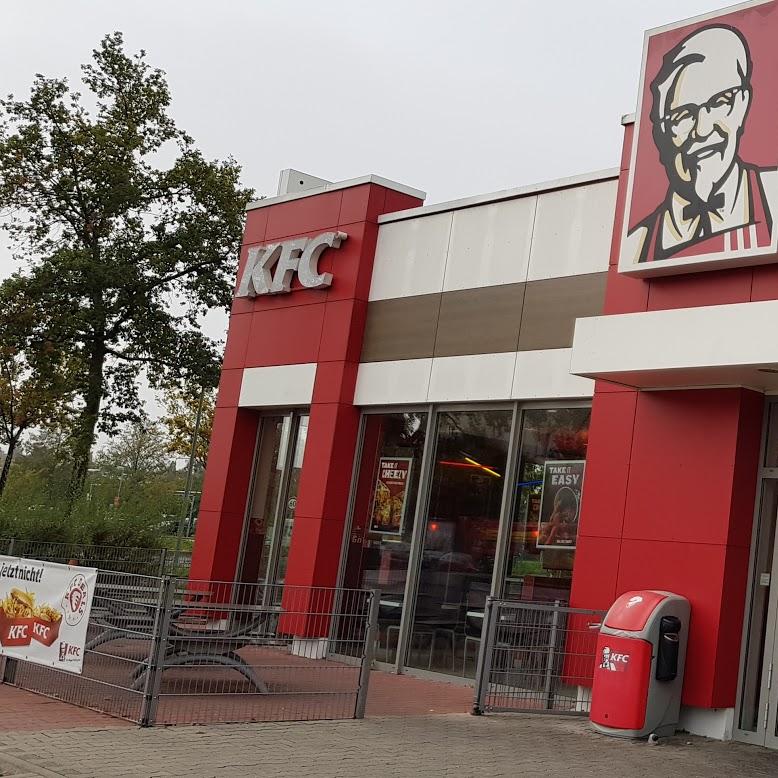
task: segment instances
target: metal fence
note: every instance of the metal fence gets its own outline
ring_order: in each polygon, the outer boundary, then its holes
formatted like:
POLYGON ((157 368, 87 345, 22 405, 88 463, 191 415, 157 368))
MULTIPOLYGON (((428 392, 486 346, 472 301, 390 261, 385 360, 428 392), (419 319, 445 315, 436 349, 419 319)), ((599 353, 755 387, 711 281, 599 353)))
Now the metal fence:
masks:
POLYGON ((178 575, 186 574, 191 561, 191 552, 180 551, 176 559, 174 552, 164 548, 148 548, 37 541, 8 538, 0 538, 0 554, 57 562, 65 564, 72 562, 82 566, 94 567, 104 571, 123 572, 151 576, 178 575))
POLYGON ((377 626, 378 599, 369 591, 201 581, 100 571, 91 613, 82 676, 15 660, 6 662, 5 680, 20 687, 129 720, 142 725, 357 718, 363 717, 377 626))
POLYGON ((136 688, 131 680, 149 665, 156 629, 161 622, 161 579, 129 573, 99 571, 94 596, 81 675, 22 661, 7 659, 3 681, 22 688, 139 723, 146 723, 148 688, 136 688), (101 639, 110 636, 111 641, 101 639))
POLYGON ((589 714, 590 694, 594 672, 597 631, 606 613, 601 611, 572 608, 560 603, 525 603, 491 599, 487 600, 484 616, 485 624, 476 675, 474 713, 501 712, 546 712, 576 714, 589 714))

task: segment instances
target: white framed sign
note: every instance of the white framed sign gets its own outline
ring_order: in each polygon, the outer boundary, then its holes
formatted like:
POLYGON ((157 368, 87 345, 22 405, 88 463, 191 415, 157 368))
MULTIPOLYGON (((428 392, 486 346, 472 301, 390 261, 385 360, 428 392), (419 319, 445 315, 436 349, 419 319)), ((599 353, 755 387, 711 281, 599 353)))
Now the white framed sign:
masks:
POLYGON ((754 0, 734 7, 649 31, 645 35, 640 85, 620 246, 619 271, 641 275, 673 274, 774 262, 778 257, 778 134, 778 101, 774 100, 778 83, 778 1, 754 0))
POLYGON ((80 567, 0 555, 0 655, 77 673, 82 673, 87 631, 97 576, 97 569, 80 567))

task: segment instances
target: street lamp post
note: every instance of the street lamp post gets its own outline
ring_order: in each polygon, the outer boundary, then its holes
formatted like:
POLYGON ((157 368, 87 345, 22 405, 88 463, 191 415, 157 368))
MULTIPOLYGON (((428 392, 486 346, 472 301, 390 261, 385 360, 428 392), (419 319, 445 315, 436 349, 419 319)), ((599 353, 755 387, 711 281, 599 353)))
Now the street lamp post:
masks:
POLYGON ((191 509, 189 504, 192 487, 194 465, 205 394, 205 387, 200 387, 200 392, 194 428, 192 438, 188 465, 186 486, 184 496, 184 503, 177 529, 175 550, 173 560, 173 571, 177 570, 181 547, 183 531, 190 513, 191 509))

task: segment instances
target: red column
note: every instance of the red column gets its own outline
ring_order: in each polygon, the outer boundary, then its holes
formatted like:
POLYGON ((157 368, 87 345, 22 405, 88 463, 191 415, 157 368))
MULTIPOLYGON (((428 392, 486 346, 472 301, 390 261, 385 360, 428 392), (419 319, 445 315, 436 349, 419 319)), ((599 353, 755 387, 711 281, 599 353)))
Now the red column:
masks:
POLYGON ((585 487, 571 601, 574 606, 606 609, 622 592, 643 588, 671 590, 691 599, 692 613, 683 702, 697 707, 733 707, 735 700, 762 424, 763 398, 759 393, 736 388, 648 392, 599 391, 594 398, 585 487))
POLYGON ((359 423, 359 411, 352 403, 362 342, 380 214, 421 205, 420 199, 374 183, 367 183, 268 205, 248 213, 240 266, 244 265, 248 247, 336 230, 348 234, 340 247, 323 253, 318 270, 334 274, 330 288, 305 290, 295 279, 291 293, 234 300, 222 372, 218 404, 197 530, 191 577, 234 578, 250 482, 259 410, 238 408, 242 373, 247 368, 316 362, 316 373, 286 576, 287 585, 333 587, 336 581, 359 423))
MULTIPOLYGON (((597 381, 593 403, 585 482, 571 598, 573 606, 607 609, 618 595, 633 588, 664 588, 688 597, 693 605, 683 698, 684 704, 701 707, 734 707, 761 439, 763 395, 749 390, 719 388, 646 392, 597 381)), ((646 279, 620 275, 616 268, 632 131, 631 125, 626 129, 604 314, 712 305, 778 297, 778 274, 751 268, 646 279)))
POLYGON ((208 462, 203 485, 190 578, 219 581, 233 581, 237 564, 251 473, 259 416, 256 412, 233 407, 217 406, 215 413, 208 462))

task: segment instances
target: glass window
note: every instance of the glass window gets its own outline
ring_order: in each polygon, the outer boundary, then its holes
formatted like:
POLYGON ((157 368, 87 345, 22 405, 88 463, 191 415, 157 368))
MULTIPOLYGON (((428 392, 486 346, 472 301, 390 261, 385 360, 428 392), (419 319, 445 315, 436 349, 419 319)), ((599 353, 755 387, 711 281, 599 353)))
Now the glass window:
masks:
POLYGON ((308 429, 308 415, 267 416, 262 419, 256 458, 251 500, 246 523, 240 581, 248 583, 284 583, 296 506, 297 493, 308 429), (291 463, 288 479, 284 477, 284 468, 291 463))
POLYGON ((307 437, 309 415, 303 415, 298 418, 297 428, 286 497, 280 509, 283 520, 280 542, 279 556, 274 583, 279 584, 283 583, 285 579, 294 520, 296 508, 299 483, 307 437))
POLYGON ((753 570, 751 603, 744 656, 745 660, 739 727, 744 731, 757 732, 761 709, 760 696, 763 692, 764 649, 770 650, 768 627, 771 575, 773 571, 776 533, 776 516, 778 512, 778 481, 771 479, 763 479, 759 516, 756 531, 756 547, 753 570))
POLYGON ((581 493, 591 408, 526 410, 522 416, 521 445, 517 488, 515 493, 505 581, 505 596, 530 601, 568 601, 575 553, 581 493))
POLYGON ((395 658, 413 528, 427 421, 426 413, 367 414, 364 418, 364 431, 361 457, 358 470, 351 529, 347 551, 344 586, 351 588, 367 588, 380 590, 378 660, 392 662, 395 658))
POLYGON ((291 421, 290 416, 275 416, 262 418, 258 450, 256 458, 252 497, 245 532, 243 557, 240 580, 247 583, 265 582, 267 577, 279 491, 281 487, 291 421))
POLYGON ((426 525, 414 615, 407 660, 411 666, 457 674, 466 673, 469 651, 472 671, 483 621, 483 607, 490 588, 496 552, 499 521, 504 489, 505 473, 512 417, 510 410, 440 412, 429 500, 425 518, 426 525))
POLYGON ((769 468, 773 468, 778 467, 778 402, 769 404, 768 417, 767 434, 766 439, 763 466, 769 468))

